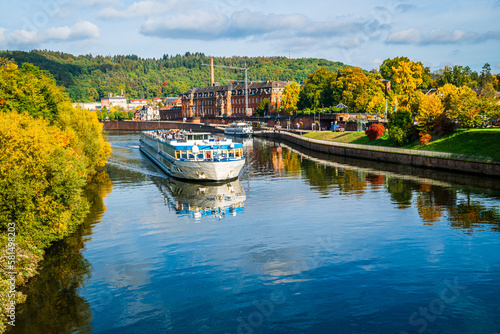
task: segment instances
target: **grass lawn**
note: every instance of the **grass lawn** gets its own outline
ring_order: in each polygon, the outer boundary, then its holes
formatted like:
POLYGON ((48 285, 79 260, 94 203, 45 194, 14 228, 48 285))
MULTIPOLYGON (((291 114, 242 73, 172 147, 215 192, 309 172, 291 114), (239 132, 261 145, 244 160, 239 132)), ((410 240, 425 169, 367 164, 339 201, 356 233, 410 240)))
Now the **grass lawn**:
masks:
POLYGON ((475 155, 487 156, 495 158, 500 158, 500 128, 488 128, 486 129, 472 129, 468 130, 464 129, 460 129, 454 132, 449 135, 437 138, 425 146, 418 143, 414 143, 405 147, 410 148, 424 150, 438 151, 456 153, 475 155))
MULTIPOLYGON (((436 138, 427 145, 421 145, 418 141, 408 145, 404 148, 455 153, 485 156, 500 159, 500 128, 489 128, 487 129, 460 129, 446 136, 436 138)), ((367 145, 386 146, 394 146, 389 138, 387 132, 377 141, 371 142, 363 132, 352 132, 338 133, 326 132, 312 132, 304 135, 310 138, 367 145)))
POLYGON ((391 146, 387 134, 384 134, 377 143, 370 141, 364 132, 311 132, 304 135, 305 136, 311 138, 323 140, 327 140, 339 142, 359 144, 366 145, 387 146, 391 146))
POLYGON ((310 132, 304 135, 305 136, 307 137, 321 140, 325 140, 341 142, 351 142, 363 136, 365 136, 364 132, 336 132, 322 131, 320 132, 310 132))

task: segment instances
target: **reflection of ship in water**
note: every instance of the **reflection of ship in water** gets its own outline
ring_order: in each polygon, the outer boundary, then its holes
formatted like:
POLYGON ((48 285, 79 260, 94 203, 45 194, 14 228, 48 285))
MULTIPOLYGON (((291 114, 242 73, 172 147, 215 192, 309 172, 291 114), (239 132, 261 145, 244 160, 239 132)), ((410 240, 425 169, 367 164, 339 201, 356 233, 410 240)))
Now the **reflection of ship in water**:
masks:
POLYGON ((235 215, 244 211, 244 202, 246 199, 246 194, 239 179, 228 182, 219 182, 215 183, 211 182, 191 182, 170 178, 159 179, 157 184, 165 200, 165 204, 174 210, 179 215, 198 219, 202 217, 211 215, 221 217, 227 214, 235 215))
POLYGON ((244 137, 231 135, 225 134, 225 137, 232 139, 233 142, 242 144, 245 151, 253 148, 253 138, 251 137, 244 137))

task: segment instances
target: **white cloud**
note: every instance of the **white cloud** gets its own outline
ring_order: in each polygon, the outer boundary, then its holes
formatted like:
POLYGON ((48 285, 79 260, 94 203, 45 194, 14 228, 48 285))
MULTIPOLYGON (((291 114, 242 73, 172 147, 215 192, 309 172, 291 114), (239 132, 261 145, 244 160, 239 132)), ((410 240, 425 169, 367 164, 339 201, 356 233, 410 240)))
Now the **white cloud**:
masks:
POLYGON ((472 32, 468 32, 461 30, 455 30, 451 32, 444 30, 431 30, 425 39, 424 43, 429 44, 444 44, 451 43, 472 42, 476 40, 479 36, 479 34, 472 32))
POLYGON ((410 28, 405 30, 390 33, 385 43, 392 44, 411 44, 420 45, 441 44, 439 45, 449 44, 475 43, 495 39, 500 39, 500 31, 491 31, 484 33, 479 33, 457 29, 452 31, 439 29, 434 29, 425 35, 419 30, 414 28, 410 28))
POLYGON ((16 30, 10 33, 5 29, 0 28, 0 46, 7 48, 22 48, 26 46, 30 46, 34 47, 45 42, 52 41, 78 41, 100 38, 100 32, 99 27, 92 23, 87 21, 81 21, 70 27, 66 26, 60 27, 53 27, 43 31, 38 31, 16 30))
POLYGON ((175 5, 176 1, 174 0, 165 1, 149 0, 145 0, 143 1, 135 2, 127 8, 123 10, 119 10, 114 7, 109 7, 102 10, 96 15, 100 18, 107 19, 121 19, 139 17, 144 17, 161 15, 173 10, 179 10, 179 6, 175 5))
POLYGON ((167 15, 160 18, 149 18, 141 26, 141 34, 163 38, 184 39, 195 39, 200 40, 207 39, 243 39, 249 37, 257 37, 272 40, 277 39, 302 37, 323 38, 329 38, 341 36, 345 37, 357 33, 362 33, 369 25, 370 30, 384 29, 385 27, 378 24, 374 26, 370 22, 359 19, 346 20, 347 19, 316 22, 301 14, 289 14, 285 15, 271 14, 245 9, 228 14, 224 14, 219 12, 198 10, 185 13, 167 15))
POLYGON ((414 28, 410 28, 405 30, 395 32, 391 32, 388 36, 386 42, 392 44, 417 44, 421 42, 422 38, 422 34, 420 30, 414 28))

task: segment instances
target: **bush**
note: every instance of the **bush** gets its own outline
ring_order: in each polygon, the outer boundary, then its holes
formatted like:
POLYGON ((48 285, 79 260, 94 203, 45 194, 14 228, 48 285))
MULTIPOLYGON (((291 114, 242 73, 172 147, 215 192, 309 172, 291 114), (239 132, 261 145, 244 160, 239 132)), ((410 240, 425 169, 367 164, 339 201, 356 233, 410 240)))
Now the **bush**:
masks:
POLYGON ((422 145, 428 145, 432 137, 431 134, 429 134, 419 133, 420 141, 422 145))
POLYGON ((390 139, 399 146, 402 146, 408 143, 416 134, 414 129, 412 116, 410 111, 404 108, 400 108, 397 112, 392 114, 389 120, 388 128, 389 128, 388 134, 390 139))
POLYGON ((381 124, 377 124, 379 123, 375 124, 371 124, 369 128, 365 130, 365 133, 371 141, 375 140, 379 138, 383 135, 385 131, 385 127, 381 124))

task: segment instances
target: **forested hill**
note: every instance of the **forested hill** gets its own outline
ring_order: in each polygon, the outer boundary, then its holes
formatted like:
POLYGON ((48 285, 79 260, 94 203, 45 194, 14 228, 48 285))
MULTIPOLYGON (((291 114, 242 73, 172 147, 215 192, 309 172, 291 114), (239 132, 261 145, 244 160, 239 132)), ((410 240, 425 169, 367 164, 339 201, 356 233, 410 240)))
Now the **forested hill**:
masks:
MULTIPOLYGON (((146 98, 176 96, 194 87, 208 86, 210 79, 210 72, 209 67, 200 64, 210 64, 210 57, 200 53, 187 53, 183 55, 170 55, 166 54, 160 59, 144 59, 135 55, 101 56, 84 55, 78 56, 59 52, 34 50, 29 52, 15 51, 0 51, 0 57, 5 57, 11 59, 20 65, 25 62, 32 63, 41 69, 50 72, 59 84, 64 86, 73 101, 84 102, 99 101, 100 98, 109 94, 119 94, 122 89, 129 98, 146 98)), ((334 72, 347 66, 342 63, 313 58, 291 59, 284 57, 240 57, 234 56, 229 58, 225 57, 213 57, 215 65, 242 67, 248 66, 248 80, 252 81, 271 80, 289 80, 301 82, 317 69, 323 67, 334 72)), ((244 80, 244 71, 215 67, 215 81, 223 85, 228 84, 232 80, 244 80)))

